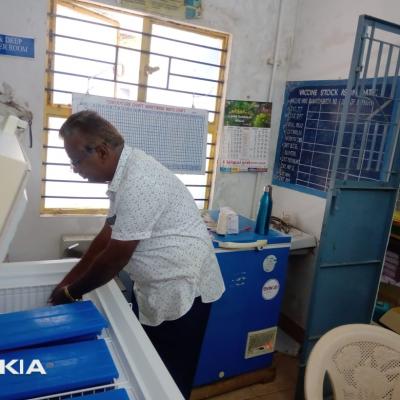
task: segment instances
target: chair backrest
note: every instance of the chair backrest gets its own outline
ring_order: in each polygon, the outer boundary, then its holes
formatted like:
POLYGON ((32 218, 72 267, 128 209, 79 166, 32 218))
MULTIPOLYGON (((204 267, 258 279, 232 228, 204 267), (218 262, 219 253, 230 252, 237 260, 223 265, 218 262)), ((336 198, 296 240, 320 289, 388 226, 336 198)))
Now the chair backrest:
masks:
POLYGON ((317 342, 312 351, 307 362, 304 385, 305 389, 305 396, 307 400, 323 400, 323 384, 325 375, 328 373, 333 390, 335 400, 400 400, 400 335, 378 326, 362 324, 353 324, 337 327, 328 332, 317 342))

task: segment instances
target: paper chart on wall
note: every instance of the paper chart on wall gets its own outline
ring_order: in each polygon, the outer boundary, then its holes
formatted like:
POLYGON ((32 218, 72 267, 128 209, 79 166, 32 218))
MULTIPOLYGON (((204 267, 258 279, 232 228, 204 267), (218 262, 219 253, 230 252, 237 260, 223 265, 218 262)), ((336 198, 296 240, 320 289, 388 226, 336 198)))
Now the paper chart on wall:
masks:
POLYGON ((125 100, 91 95, 73 94, 72 106, 73 113, 84 110, 93 110, 114 125, 122 135, 129 146, 139 148, 156 159, 174 173, 185 174, 204 174, 205 170, 208 127, 208 111, 201 110, 125 100))
POLYGON ((220 172, 264 172, 268 170, 268 158, 270 134, 270 127, 272 103, 247 101, 243 101, 227 100, 225 108, 224 129, 221 148, 220 161, 220 172))

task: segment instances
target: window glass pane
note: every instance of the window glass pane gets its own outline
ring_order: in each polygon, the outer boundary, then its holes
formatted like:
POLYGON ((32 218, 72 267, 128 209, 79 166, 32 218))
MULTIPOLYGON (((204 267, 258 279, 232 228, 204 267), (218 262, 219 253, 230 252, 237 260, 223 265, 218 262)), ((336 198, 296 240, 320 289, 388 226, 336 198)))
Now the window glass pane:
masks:
MULTIPOLYGON (((136 37, 141 37, 140 33, 123 31, 126 29, 134 31, 142 32, 143 28, 143 18, 129 13, 130 12, 126 13, 98 7, 99 11, 100 12, 115 21, 118 21, 118 24, 122 31, 127 34, 132 35, 136 37)), ((94 5, 92 9, 97 9, 94 5)))
POLYGON ((196 204, 199 209, 204 209, 205 205, 205 202, 203 201, 195 201, 196 204))
POLYGON ((148 76, 148 86, 154 86, 162 88, 167 88, 168 76, 168 69, 169 61, 168 57, 150 55, 149 60, 149 70, 151 71, 148 76))
POLYGON ((95 22, 113 26, 117 26, 117 22, 102 17, 99 13, 98 18, 95 15, 91 16, 87 14, 83 16, 80 12, 75 12, 69 8, 58 6, 57 9, 57 13, 61 15, 73 17, 74 18, 83 19, 90 22, 78 21, 70 19, 59 17, 56 18, 56 30, 57 34, 76 37, 106 43, 114 44, 116 39, 117 29, 96 24, 90 23, 91 22, 95 22))
POLYGON ((48 120, 48 127, 52 129, 56 129, 59 130, 66 119, 65 118, 55 117, 49 117, 48 120))
POLYGON ((102 200, 94 199, 74 199, 60 198, 62 199, 56 198, 44 198, 44 205, 45 209, 50 209, 54 208, 59 209, 75 209, 79 210, 79 209, 83 210, 98 209, 109 209, 109 199, 102 200))
POLYGON ((194 77, 198 77, 215 80, 219 79, 220 68, 218 67, 209 66, 196 63, 173 59, 171 61, 171 73, 193 76, 194 77))
POLYGON ((173 90, 191 91, 198 93, 212 95, 216 96, 218 87, 217 83, 191 78, 187 78, 174 76, 170 76, 169 88, 173 90))
POLYGON ((116 96, 114 97, 118 98, 136 101, 137 100, 138 92, 138 86, 125 84, 116 84, 116 96))
POLYGON ((202 175, 176 174, 177 177, 186 185, 191 184, 202 185, 206 185, 207 183, 207 174, 202 175))
MULTIPOLYGON (((219 64, 221 59, 221 52, 154 37, 152 37, 151 44, 151 51, 177 57, 188 58, 199 61, 219 64)), ((147 89, 147 101, 157 103, 187 107, 191 107, 213 111, 216 109, 216 98, 212 97, 192 94, 179 93, 160 91, 156 89, 147 89)), ((191 42, 208 46, 222 47, 222 40, 213 38, 208 36, 154 24, 151 33, 179 40, 191 42)), ((168 88, 172 90, 178 90, 215 95, 218 93, 218 83, 174 76, 170 74, 168 88)), ((207 66, 193 62, 177 60, 171 58, 171 69, 170 73, 198 76, 215 80, 219 79, 219 74, 220 68, 207 66)), ((168 65, 167 61, 161 61, 161 57, 151 56, 150 67, 157 67, 161 68, 149 76, 148 83, 151 86, 158 86, 165 87, 168 81, 168 65)), ((209 112, 209 122, 213 122, 216 114, 209 112)))
POLYGON ((178 93, 165 90, 147 88, 146 102, 161 104, 176 106, 186 107, 191 108, 193 103, 194 97, 193 95, 184 93, 178 93))
POLYGON ((110 79, 114 79, 114 64, 110 64, 93 61, 85 60, 63 56, 56 55, 54 58, 54 67, 55 71, 73 73, 83 75, 90 77, 100 77, 110 79))
POLYGON ((63 141, 59 136, 59 130, 61 126, 64 122, 66 118, 50 117, 49 116, 48 121, 46 128, 47 128, 51 129, 47 131, 44 131, 45 135, 47 135, 47 144, 50 146, 62 146, 64 145, 63 141))
POLYGON ((222 39, 218 38, 214 38, 207 35, 188 31, 180 29, 158 24, 153 24, 152 33, 156 35, 165 37, 175 39, 206 46, 213 47, 218 49, 222 49, 223 44, 222 39))
POLYGON ((118 53, 118 69, 117 80, 130 83, 139 83, 140 54, 139 52, 131 51, 133 50, 120 49, 118 53))
POLYGON ((72 103, 72 98, 71 94, 65 93, 55 92, 54 91, 52 95, 53 97, 53 103, 56 104, 67 104, 71 105, 72 103))
POLYGON ((106 198, 107 184, 76 183, 64 182, 46 182, 46 188, 45 192, 46 196, 65 196, 88 197, 102 197, 106 198))
MULTIPOLYGON (((54 88, 60 90, 78 93, 89 93, 93 95, 106 96, 110 97, 114 97, 114 82, 110 82, 99 80, 95 78, 91 79, 71 76, 60 74, 54 73, 54 88)), ((60 94, 56 92, 54 94, 54 103, 59 103, 61 99, 64 101, 62 104, 72 104, 72 94, 60 94)))
POLYGON ((206 188, 204 187, 188 187, 188 189, 192 195, 194 199, 204 199, 205 197, 206 188))
MULTIPOLYGON (((46 168, 46 179, 70 180, 80 181, 82 182, 86 182, 86 180, 85 180, 77 174, 75 174, 70 166, 51 165, 47 165, 46 168)), ((94 185, 96 184, 92 184, 90 185, 94 185)))
POLYGON ((219 51, 207 49, 193 45, 176 42, 166 39, 158 38, 153 36, 151 43, 151 50, 152 52, 184 59, 205 62, 210 64, 214 64, 218 65, 220 61, 221 57, 221 52, 219 51))
POLYGON ((119 46, 126 47, 126 48, 140 50, 141 48, 142 39, 142 35, 138 33, 119 30, 118 43, 119 46))
POLYGON ((57 37, 55 39, 55 52, 71 55, 82 56, 87 58, 94 59, 111 62, 114 62, 115 58, 115 47, 111 46, 85 42, 80 40, 57 37))
POLYGON ((151 44, 151 51, 157 53, 198 61, 214 64, 220 64, 221 56, 221 51, 195 46, 198 44, 213 47, 222 48, 222 39, 215 39, 205 35, 197 34, 183 30, 153 24, 152 31, 153 34, 195 44, 189 44, 177 42, 170 40, 156 37, 152 37, 151 44))
POLYGON ((208 121, 209 123, 213 123, 215 118, 215 114, 209 111, 216 108, 216 98, 203 96, 199 95, 194 95, 194 100, 193 104, 194 108, 208 110, 208 121))
POLYGON ((67 155, 64 149, 60 149, 48 148, 47 151, 47 162, 56 163, 64 163, 69 164, 70 160, 67 155))
POLYGON ((51 130, 45 131, 45 133, 47 136, 47 145, 50 146, 56 146, 58 147, 63 146, 63 140, 59 135, 59 131, 58 129, 56 130, 51 130))
POLYGON ((90 79, 88 83, 88 88, 85 92, 94 95, 103 96, 114 97, 114 94, 115 86, 114 82, 110 82, 96 79, 90 79))

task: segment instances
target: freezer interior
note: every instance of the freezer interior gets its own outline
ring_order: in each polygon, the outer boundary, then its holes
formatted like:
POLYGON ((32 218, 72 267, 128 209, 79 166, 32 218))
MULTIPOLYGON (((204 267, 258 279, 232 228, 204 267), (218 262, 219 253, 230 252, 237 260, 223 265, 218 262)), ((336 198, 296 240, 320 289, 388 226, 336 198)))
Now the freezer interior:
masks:
MULTIPOLYGON (((112 282, 90 293, 84 299, 90 299, 109 322, 109 327, 103 330, 101 336, 106 342, 119 373, 119 377, 114 383, 66 393, 59 393, 49 396, 41 397, 35 399, 50 399, 71 398, 76 395, 91 394, 116 388, 125 388, 131 400, 162 399, 178 400, 183 398, 179 391, 125 299, 116 283, 112 282)), ((77 261, 72 259, 68 261, 62 260, 35 262, 0 263, 0 313, 26 310, 46 306, 48 297, 55 286, 77 261)))

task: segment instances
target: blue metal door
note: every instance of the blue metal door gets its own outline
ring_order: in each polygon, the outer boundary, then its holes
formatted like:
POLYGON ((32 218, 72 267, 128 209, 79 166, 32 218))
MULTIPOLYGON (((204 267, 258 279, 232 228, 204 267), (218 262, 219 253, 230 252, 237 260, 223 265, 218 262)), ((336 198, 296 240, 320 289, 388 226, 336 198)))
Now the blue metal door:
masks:
POLYGON ((400 26, 368 16, 360 16, 357 31, 351 67, 342 111, 330 181, 319 249, 316 264, 305 339, 302 350, 300 375, 296 398, 303 398, 303 380, 305 364, 312 347, 323 334, 337 326, 350 323, 369 323, 372 316, 399 184, 399 145, 398 141, 400 110, 398 80, 400 61, 400 51, 399 42, 400 26))

